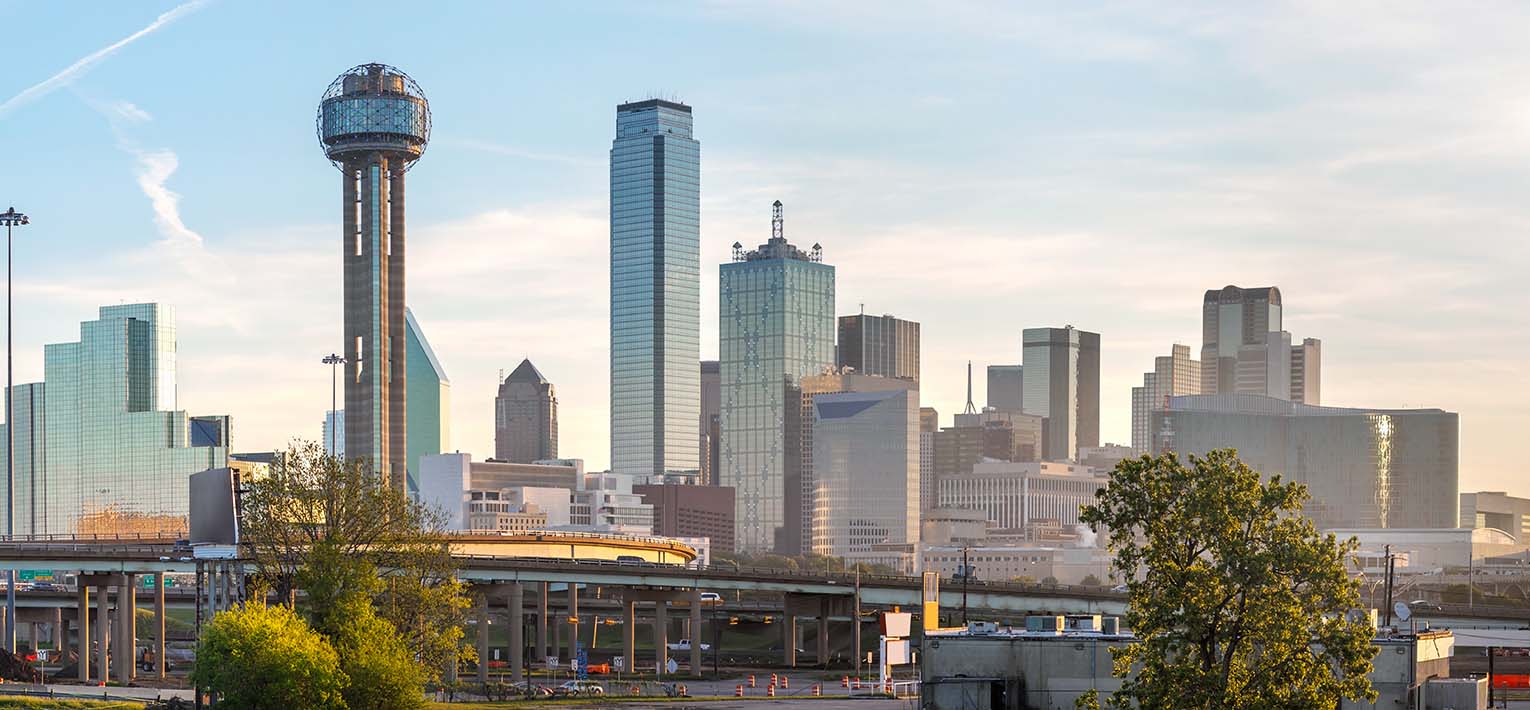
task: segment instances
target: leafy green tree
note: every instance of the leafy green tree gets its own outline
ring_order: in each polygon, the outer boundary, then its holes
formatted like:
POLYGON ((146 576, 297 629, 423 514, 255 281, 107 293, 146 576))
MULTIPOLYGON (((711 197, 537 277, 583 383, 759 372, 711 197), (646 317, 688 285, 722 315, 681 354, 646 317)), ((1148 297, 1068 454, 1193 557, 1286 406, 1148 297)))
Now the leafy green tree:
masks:
POLYGON ((1103 586, 1101 581, 1095 574, 1089 574, 1082 579, 1080 583, 1083 586, 1088 586, 1092 587, 1103 586))
POLYGON ((217 694, 227 706, 256 710, 293 710, 297 708, 320 710, 347 710, 342 694, 349 680, 341 670, 335 650, 291 610, 285 607, 250 604, 218 614, 204 630, 198 645, 192 679, 198 685, 217 694))
POLYGON ((1302 710, 1336 707, 1341 698, 1373 700, 1376 695, 1369 682, 1374 632, 1368 620, 1348 613, 1359 608, 1358 582, 1347 575, 1346 564, 1357 544, 1318 534, 1309 518, 1299 515, 1307 495, 1305 487, 1272 477, 1266 484, 1229 449, 1191 458, 1187 468, 1173 454, 1122 461, 1095 503, 1083 507, 1081 519, 1095 530, 1108 529, 1117 577, 1128 580, 1129 602, 1125 620, 1136 640, 1116 651, 1113 672, 1126 680, 1110 701, 1113 707, 1147 710, 1302 710))
POLYGON ((400 635, 391 623, 377 615, 369 602, 362 595, 354 595, 335 605, 331 612, 332 633, 330 637, 339 656, 342 668, 351 680, 343 692, 346 705, 351 710, 413 710, 424 707, 423 686, 426 680, 421 665, 414 660, 400 635))

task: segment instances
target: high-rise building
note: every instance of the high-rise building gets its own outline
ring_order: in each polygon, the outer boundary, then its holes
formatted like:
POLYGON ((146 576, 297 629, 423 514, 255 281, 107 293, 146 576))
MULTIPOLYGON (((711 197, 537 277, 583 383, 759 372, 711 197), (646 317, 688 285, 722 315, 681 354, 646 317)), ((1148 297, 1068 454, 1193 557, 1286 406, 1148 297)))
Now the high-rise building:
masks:
POLYGON ((936 506, 935 475, 935 435, 939 428, 939 417, 936 409, 929 407, 921 407, 919 412, 920 420, 920 504, 921 514, 936 506))
POLYGON ((712 552, 728 552, 733 550, 735 504, 733 490, 723 486, 672 484, 642 484, 633 486, 632 491, 643 498, 643 502, 652 506, 654 533, 661 536, 683 538, 707 538, 712 552))
POLYGON ((899 319, 890 315, 870 316, 862 313, 856 315, 840 316, 838 320, 838 365, 842 368, 851 368, 862 374, 904 379, 918 383, 920 370, 920 323, 899 319))
POLYGON ((1292 402, 1321 406, 1321 340, 1306 337, 1300 344, 1293 344, 1291 351, 1291 368, 1290 377, 1291 393, 1290 398, 1292 402))
POLYGON ((749 252, 735 242, 733 261, 720 266, 721 465, 719 483, 736 489, 736 549, 744 551, 788 550, 800 534, 800 521, 790 520, 786 510, 788 476, 799 477, 801 457, 800 378, 821 373, 834 366, 834 329, 835 267, 823 263, 819 245, 803 252, 785 239, 781 203, 774 203, 773 232, 768 242, 749 252))
POLYGON ((1100 335, 1079 330, 1070 325, 1063 328, 1028 328, 1023 331, 1024 413, 1046 418, 1042 457, 1054 461, 1075 461, 1080 447, 1097 446, 1099 442, 1099 385, 1100 335))
POLYGON ((1256 394, 1284 399, 1289 396, 1290 358, 1290 335, 1283 334, 1282 299, 1278 287, 1264 287, 1245 289, 1230 285, 1221 289, 1205 291, 1203 302, 1203 344, 1201 352, 1202 381, 1201 394, 1233 393, 1256 394))
POLYGON ((1520 544, 1530 543, 1530 499, 1512 496, 1501 492, 1466 492, 1460 494, 1459 525, 1465 528, 1491 528, 1502 531, 1513 537, 1520 544))
POLYGON ((918 389, 855 391, 821 394, 812 397, 812 467, 810 510, 812 536, 810 542, 811 552, 854 560, 874 554, 873 546, 918 544, 920 506, 918 389))
POLYGON ((345 370, 346 450, 351 457, 366 458, 382 478, 399 491, 406 491, 408 474, 406 409, 407 371, 405 311, 405 173, 423 153, 430 135, 430 108, 419 86, 399 69, 381 64, 363 64, 345 72, 328 87, 319 106, 318 133, 326 155, 342 174, 344 301, 344 336, 341 352, 347 359, 345 370))
MULTIPOLYGON (((846 370, 838 370, 819 375, 801 377, 797 390, 800 394, 800 413, 794 420, 800 428, 795 436, 788 434, 787 441, 801 452, 797 467, 788 466, 786 474, 785 511, 787 519, 800 521, 799 532, 784 531, 779 549, 795 554, 811 552, 822 533, 816 526, 822 525, 826 515, 815 497, 823 490, 819 482, 815 462, 817 417, 814 402, 823 395, 856 392, 912 392, 911 398, 917 406, 918 386, 911 380, 868 375, 846 370)), ((825 465, 839 465, 834 460, 825 465)), ((832 470, 824 475, 835 475, 832 470)))
POLYGON ((1202 382, 1201 363, 1191 358, 1189 345, 1173 344, 1170 356, 1160 356, 1155 358, 1153 371, 1143 374, 1143 386, 1132 388, 1132 446, 1139 454, 1152 451, 1151 412, 1164 407, 1169 397, 1200 394, 1202 382))
POLYGON ((988 365, 987 370, 987 406, 1002 411, 1019 412, 1023 411, 1024 391, 1023 365, 988 365))
POLYGON ((720 442, 721 373, 719 360, 700 362, 701 406, 699 426, 700 440, 698 450, 700 456, 701 482, 705 485, 719 485, 718 479, 720 442))
POLYGON ((406 483, 408 493, 412 496, 418 495, 421 456, 440 454, 450 446, 450 381, 412 312, 405 308, 408 381, 406 387, 406 407, 408 426, 406 442, 406 455, 408 463, 406 483))
POLYGON ((345 458, 344 417, 344 409, 337 410, 326 410, 326 416, 323 425, 323 444, 325 452, 330 455, 339 458, 345 458))
POLYGON ((1243 462, 1264 475, 1304 484, 1311 496, 1303 511, 1321 528, 1455 528, 1458 514, 1458 415, 1437 409, 1402 410, 1341 408, 1296 404, 1287 400, 1257 395, 1205 394, 1170 398, 1166 408, 1153 412, 1154 451, 1201 455, 1215 449, 1234 448, 1243 462))
POLYGON ((652 99, 618 105, 616 131, 610 157, 611 471, 636 476, 698 470, 699 362, 699 142, 692 137, 692 107, 666 100, 652 99))
POLYGON ((528 359, 524 359, 499 386, 495 402, 496 440, 496 459, 505 462, 525 463, 558 458, 558 406, 555 388, 528 359))
POLYGON ((177 534, 187 532, 190 474, 228 465, 228 417, 192 417, 177 409, 177 343, 173 308, 155 303, 101 306, 98 319, 80 324, 80 341, 44 346, 44 383, 15 387, 16 533, 43 535, 177 534))

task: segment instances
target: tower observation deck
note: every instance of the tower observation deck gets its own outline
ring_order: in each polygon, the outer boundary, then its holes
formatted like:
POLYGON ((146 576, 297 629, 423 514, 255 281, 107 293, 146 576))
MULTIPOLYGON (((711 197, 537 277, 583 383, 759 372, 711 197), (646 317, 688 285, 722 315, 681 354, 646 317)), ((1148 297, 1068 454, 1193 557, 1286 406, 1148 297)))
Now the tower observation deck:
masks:
POLYGON ((398 68, 376 63, 359 65, 341 74, 325 91, 318 109, 316 131, 326 156, 342 173, 342 251, 344 291, 343 343, 340 351, 346 359, 344 384, 345 448, 348 455, 367 459, 382 480, 402 491, 405 486, 406 465, 405 204, 405 173, 422 156, 429 139, 431 125, 429 105, 418 85, 398 68))

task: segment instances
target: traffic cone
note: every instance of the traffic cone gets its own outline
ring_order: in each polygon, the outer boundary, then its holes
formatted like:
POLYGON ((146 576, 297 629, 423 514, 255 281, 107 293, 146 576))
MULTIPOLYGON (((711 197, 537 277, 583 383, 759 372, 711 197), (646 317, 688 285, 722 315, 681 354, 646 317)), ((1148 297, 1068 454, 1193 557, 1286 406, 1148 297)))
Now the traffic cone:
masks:
POLYGON ((780 680, 780 684, 783 689, 789 689, 789 679, 783 675, 780 680))
POLYGON ((748 687, 752 689, 756 687, 756 682, 755 675, 752 674, 748 676, 748 687))
POLYGON ((851 689, 857 691, 861 689, 861 680, 857 677, 852 680, 852 685, 851 689))
POLYGON ((689 697, 688 692, 686 685, 683 684, 679 685, 678 693, 679 697, 689 697))
POLYGON ((767 687, 767 697, 775 697, 776 693, 775 687, 773 684, 767 687))
POLYGON ((744 697, 744 685, 740 684, 736 686, 735 697, 744 697))
POLYGON ((815 684, 812 688, 812 694, 814 697, 818 697, 822 695, 821 684, 815 684))
POLYGON ((773 685, 778 684, 778 675, 775 673, 771 673, 771 684, 773 685))

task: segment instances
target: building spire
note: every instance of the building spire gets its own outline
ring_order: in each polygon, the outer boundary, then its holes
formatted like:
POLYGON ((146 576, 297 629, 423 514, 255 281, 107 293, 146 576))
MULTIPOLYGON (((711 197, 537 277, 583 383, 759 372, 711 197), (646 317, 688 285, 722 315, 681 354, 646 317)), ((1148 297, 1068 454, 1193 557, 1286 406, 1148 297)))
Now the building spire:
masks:
POLYGON ((967 396, 964 414, 977 414, 976 410, 974 406, 972 395, 972 364, 970 359, 967 364, 967 396))
POLYGON ((784 227, 783 204, 780 200, 776 200, 773 204, 772 235, 772 240, 780 240, 784 239, 784 227))

